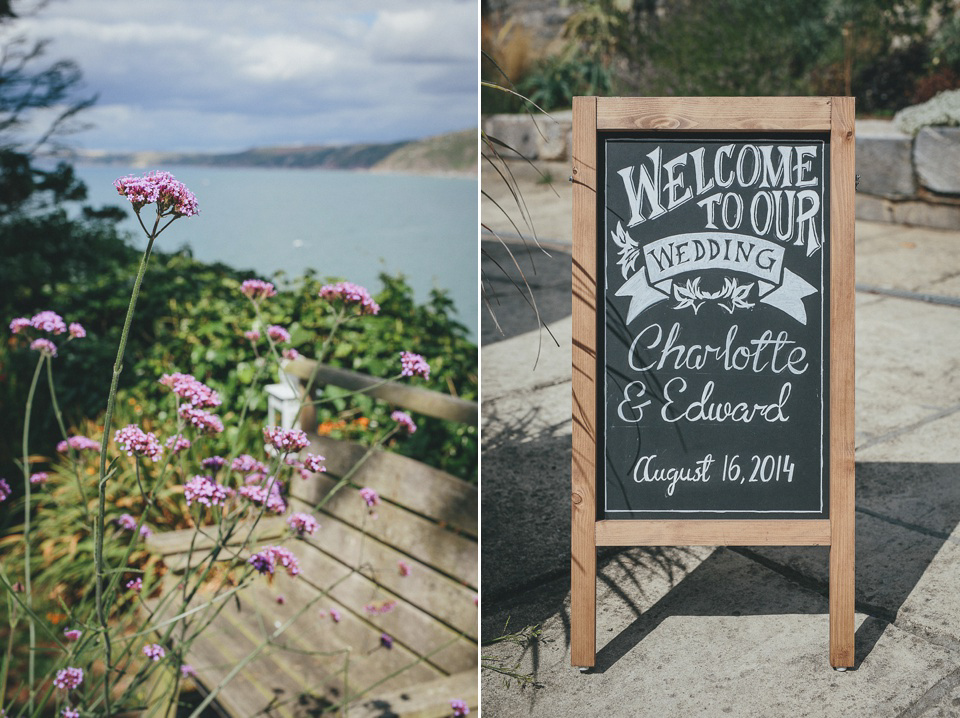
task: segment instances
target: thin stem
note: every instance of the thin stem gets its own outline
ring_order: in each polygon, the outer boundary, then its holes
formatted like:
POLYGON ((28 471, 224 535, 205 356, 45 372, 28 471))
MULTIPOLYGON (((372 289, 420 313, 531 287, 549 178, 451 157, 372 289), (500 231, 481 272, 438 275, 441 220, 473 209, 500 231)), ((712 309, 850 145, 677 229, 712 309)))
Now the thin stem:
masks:
MULTIPOLYGON (((31 492, 29 454, 29 430, 33 402, 42 366, 47 357, 45 353, 41 353, 29 388, 25 411, 24 425, 22 438, 23 470, 25 490, 24 501, 24 528, 23 535, 25 559, 24 564, 25 601, 28 609, 32 609, 31 558, 30 533, 31 505, 31 492)), ((35 657, 36 649, 36 626, 31 610, 28 614, 29 648, 28 663, 28 710, 32 711, 34 706, 35 657)))
MULTIPOLYGON (((57 398, 52 373, 52 360, 47 363, 47 378, 54 414, 64 440, 69 439, 65 426, 57 398)), ((91 517, 86 494, 83 488, 79 462, 75 460, 72 463, 77 484, 86 518, 89 523, 91 517)), ((68 445, 68 450, 72 455, 73 449, 68 445)))
POLYGON ((110 638, 107 622, 107 615, 103 599, 105 568, 103 555, 106 488, 106 464, 107 446, 126 345, 141 285, 156 236, 156 229, 159 219, 159 214, 154 227, 154 233, 149 235, 148 244, 141 260, 122 331, 109 392, 100 449, 100 470, 98 484, 98 507, 95 525, 95 539, 94 552, 96 575, 95 591, 97 616, 104 639, 105 657, 104 690, 104 703, 106 715, 110 715, 110 676, 112 669, 110 638))

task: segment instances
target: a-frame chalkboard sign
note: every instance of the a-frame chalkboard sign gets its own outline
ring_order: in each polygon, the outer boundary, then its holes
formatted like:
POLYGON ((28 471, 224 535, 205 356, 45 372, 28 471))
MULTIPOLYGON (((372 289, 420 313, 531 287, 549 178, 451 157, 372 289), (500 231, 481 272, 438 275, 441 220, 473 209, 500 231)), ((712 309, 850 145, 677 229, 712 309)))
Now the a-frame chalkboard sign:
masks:
POLYGON ((854 666, 854 100, 846 97, 771 98, 577 98, 573 116, 573 410, 571 659, 574 666, 594 666, 596 650, 596 551, 598 546, 767 545, 830 545, 830 664, 838 669, 854 666))

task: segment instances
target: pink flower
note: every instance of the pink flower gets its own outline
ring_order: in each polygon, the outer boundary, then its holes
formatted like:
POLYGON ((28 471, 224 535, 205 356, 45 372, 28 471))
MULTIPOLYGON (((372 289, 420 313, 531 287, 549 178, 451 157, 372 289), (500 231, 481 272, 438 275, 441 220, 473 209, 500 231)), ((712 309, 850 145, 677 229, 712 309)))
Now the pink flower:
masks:
POLYGON ((158 382, 172 389, 176 395, 190 402, 192 406, 203 408, 210 408, 218 406, 222 403, 218 393, 189 374, 175 373, 170 375, 164 374, 158 382))
POLYGON ((394 641, 392 637, 385 633, 381 633, 380 640, 381 645, 387 649, 392 649, 394 641))
POLYGON ((377 492, 371 488, 366 487, 360 489, 359 494, 366 503, 368 507, 372 508, 380 503, 380 498, 377 492))
POLYGON ((20 333, 23 330, 32 326, 31 321, 23 317, 16 318, 11 321, 9 326, 11 333, 16 334, 20 333))
POLYGON ((399 573, 403 578, 409 575, 411 571, 411 566, 406 562, 401 559, 398 563, 398 567, 399 573))
POLYGON ((201 464, 203 468, 211 469, 215 472, 221 468, 225 464, 225 460, 219 456, 212 456, 203 460, 201 464))
POLYGON ((273 574, 278 563, 292 577, 296 577, 300 572, 299 562, 293 554, 288 549, 278 546, 267 546, 250 558, 248 563, 261 574, 273 574))
POLYGON ((195 501, 208 507, 219 505, 223 503, 227 497, 227 492, 225 487, 217 483, 210 477, 197 475, 184 485, 184 494, 188 507, 195 501))
POLYGON ((37 472, 30 475, 29 480, 31 484, 43 484, 47 482, 49 478, 48 472, 37 472))
POLYGON ((68 667, 58 671, 53 682, 55 687, 68 692, 77 688, 83 681, 84 674, 82 668, 72 667, 68 667))
POLYGON ((191 441, 180 435, 177 435, 169 438, 165 443, 166 448, 171 451, 171 453, 176 454, 191 447, 191 441))
POLYGON ((11 488, 5 479, 0 478, 0 502, 6 501, 10 496, 12 492, 11 488))
POLYGON ((263 431, 265 442, 271 445, 280 451, 288 452, 299 451, 306 447, 309 443, 308 437, 302 430, 296 429, 285 429, 278 427, 265 427, 263 431))
POLYGON ((156 662, 164 658, 165 654, 163 647, 158 644, 149 644, 143 647, 143 654, 147 657, 156 662))
POLYGON ((133 516, 127 513, 123 513, 116 521, 120 528, 130 531, 135 530, 138 522, 133 516))
POLYGON ((295 349, 291 348, 287 348, 282 350, 282 358, 292 361, 298 359, 300 356, 299 352, 295 349))
POLYGON ((69 324, 69 331, 71 338, 78 339, 86 337, 86 331, 82 325, 78 323, 74 322, 69 324))
POLYGON ((145 204, 157 203, 158 214, 172 213, 178 216, 192 216, 198 214, 198 204, 195 196, 185 185, 174 178, 169 172, 155 171, 140 177, 130 175, 116 180, 114 184, 119 194, 124 195, 133 205, 137 214, 145 204))
POLYGON ((302 465, 309 471, 316 473, 325 472, 327 468, 321 463, 326 460, 324 456, 307 453, 302 465))
POLYGON ((72 642, 77 642, 82 635, 82 631, 78 629, 64 629, 63 634, 67 641, 72 642))
POLYGON ((403 350, 401 357, 402 376, 420 376, 425 379, 429 379, 430 368, 428 364, 421 355, 403 350))
POLYGON ((241 292, 246 296, 254 301, 275 296, 276 292, 275 288, 273 284, 259 279, 248 279, 243 282, 241 286, 241 292))
POLYGON ((306 513, 299 512, 293 514, 288 518, 287 522, 291 529, 295 531, 299 536, 308 535, 312 535, 318 530, 319 525, 315 518, 311 515, 306 513))
POLYGON ((142 578, 139 577, 127 582, 126 587, 127 589, 139 594, 142 589, 142 578))
POLYGON ((367 289, 359 285, 349 282, 340 282, 335 284, 322 286, 319 292, 320 297, 329 301, 341 301, 346 305, 359 305, 359 313, 375 315, 379 313, 380 307, 371 297, 367 289))
POLYGON ((412 434, 416 432, 417 426, 408 414, 398 410, 391 413, 391 418, 404 428, 408 434, 412 434))
POLYGON ((52 341, 43 338, 39 338, 32 341, 30 345, 30 349, 39 351, 44 354, 54 357, 57 357, 57 347, 52 341))
POLYGON ((62 718, 80 718, 80 712, 69 705, 62 708, 61 713, 62 718))
POLYGON ((91 450, 99 451, 100 445, 93 440, 83 436, 72 436, 66 440, 58 443, 56 450, 61 453, 65 452, 70 448, 76 451, 91 450))
POLYGON ((330 611, 330 615, 332 619, 335 623, 339 623, 341 620, 341 613, 336 609, 331 608, 330 611))
POLYGON ((265 473, 269 470, 266 465, 255 459, 251 455, 243 454, 234 459, 231 465, 232 470, 244 473, 250 473, 254 472, 261 473, 265 473))
POLYGON ((450 703, 453 713, 453 718, 462 718, 470 713, 470 709, 465 701, 458 699, 452 699, 450 703))
POLYGON ((290 342, 290 334, 286 329, 278 325, 270 325, 267 330, 268 337, 275 342, 280 343, 290 342))
POLYGON ((253 330, 249 330, 244 333, 245 338, 249 340, 254 343, 260 340, 261 336, 260 332, 254 329, 253 330))
POLYGON ((258 505, 266 504, 267 509, 280 515, 286 511, 287 506, 280 492, 279 482, 273 479, 269 484, 269 489, 264 485, 250 485, 244 486, 238 489, 238 493, 245 498, 258 505))
POLYGON ((186 404, 180 406, 178 412, 181 418, 204 434, 218 434, 223 432, 224 428, 222 421, 215 414, 198 409, 186 404))
POLYGON ((180 668, 181 675, 183 678, 190 677, 196 677, 196 672, 192 665, 188 664, 182 664, 180 668))
POLYGON ((139 532, 141 538, 145 539, 152 535, 152 531, 149 527, 145 525, 141 525, 139 532))
POLYGON ((67 326, 61 316, 52 311, 43 311, 33 316, 30 323, 34 328, 41 331, 50 332, 57 335, 67 331, 67 326))
POLYGON ((153 432, 145 433, 133 423, 116 431, 114 440, 121 450, 126 451, 128 456, 146 457, 157 463, 162 456, 163 449, 153 432))

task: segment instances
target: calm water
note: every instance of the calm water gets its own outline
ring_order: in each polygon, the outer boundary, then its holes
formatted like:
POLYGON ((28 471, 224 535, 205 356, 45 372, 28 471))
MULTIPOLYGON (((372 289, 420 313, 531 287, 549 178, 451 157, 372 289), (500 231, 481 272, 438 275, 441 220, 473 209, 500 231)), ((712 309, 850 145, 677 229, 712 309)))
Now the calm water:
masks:
MULTIPOLYGON (((197 194, 201 215, 176 221, 157 241, 163 249, 175 249, 188 244, 197 260, 222 262, 240 270, 250 269, 266 279, 279 269, 295 277, 312 267, 322 276, 341 277, 368 287, 373 293, 381 288, 377 275, 382 271, 406 275, 419 303, 433 287, 448 290, 458 310, 457 319, 470 328, 472 340, 476 340, 478 307, 477 184, 474 179, 426 177, 323 170, 237 169, 194 167, 164 167, 197 194)), ((131 167, 76 166, 77 174, 88 184, 91 205, 125 204, 111 184, 117 177, 145 172, 131 167)), ((131 210, 126 226, 132 232, 138 247, 146 246, 143 234, 131 210)))

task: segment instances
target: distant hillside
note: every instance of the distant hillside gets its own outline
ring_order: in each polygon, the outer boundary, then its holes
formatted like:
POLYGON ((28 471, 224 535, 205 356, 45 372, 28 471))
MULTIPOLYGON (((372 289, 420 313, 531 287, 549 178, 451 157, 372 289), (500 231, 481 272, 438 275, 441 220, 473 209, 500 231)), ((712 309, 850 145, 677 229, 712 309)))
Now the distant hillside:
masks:
POLYGON ((82 152, 76 157, 81 161, 100 164, 117 164, 145 167, 161 164, 235 167, 311 168, 390 171, 424 174, 442 173, 475 174, 477 170, 477 131, 472 129, 414 141, 378 144, 373 143, 329 146, 271 147, 255 148, 241 152, 216 154, 196 153, 162 153, 158 152, 124 153, 82 152))

